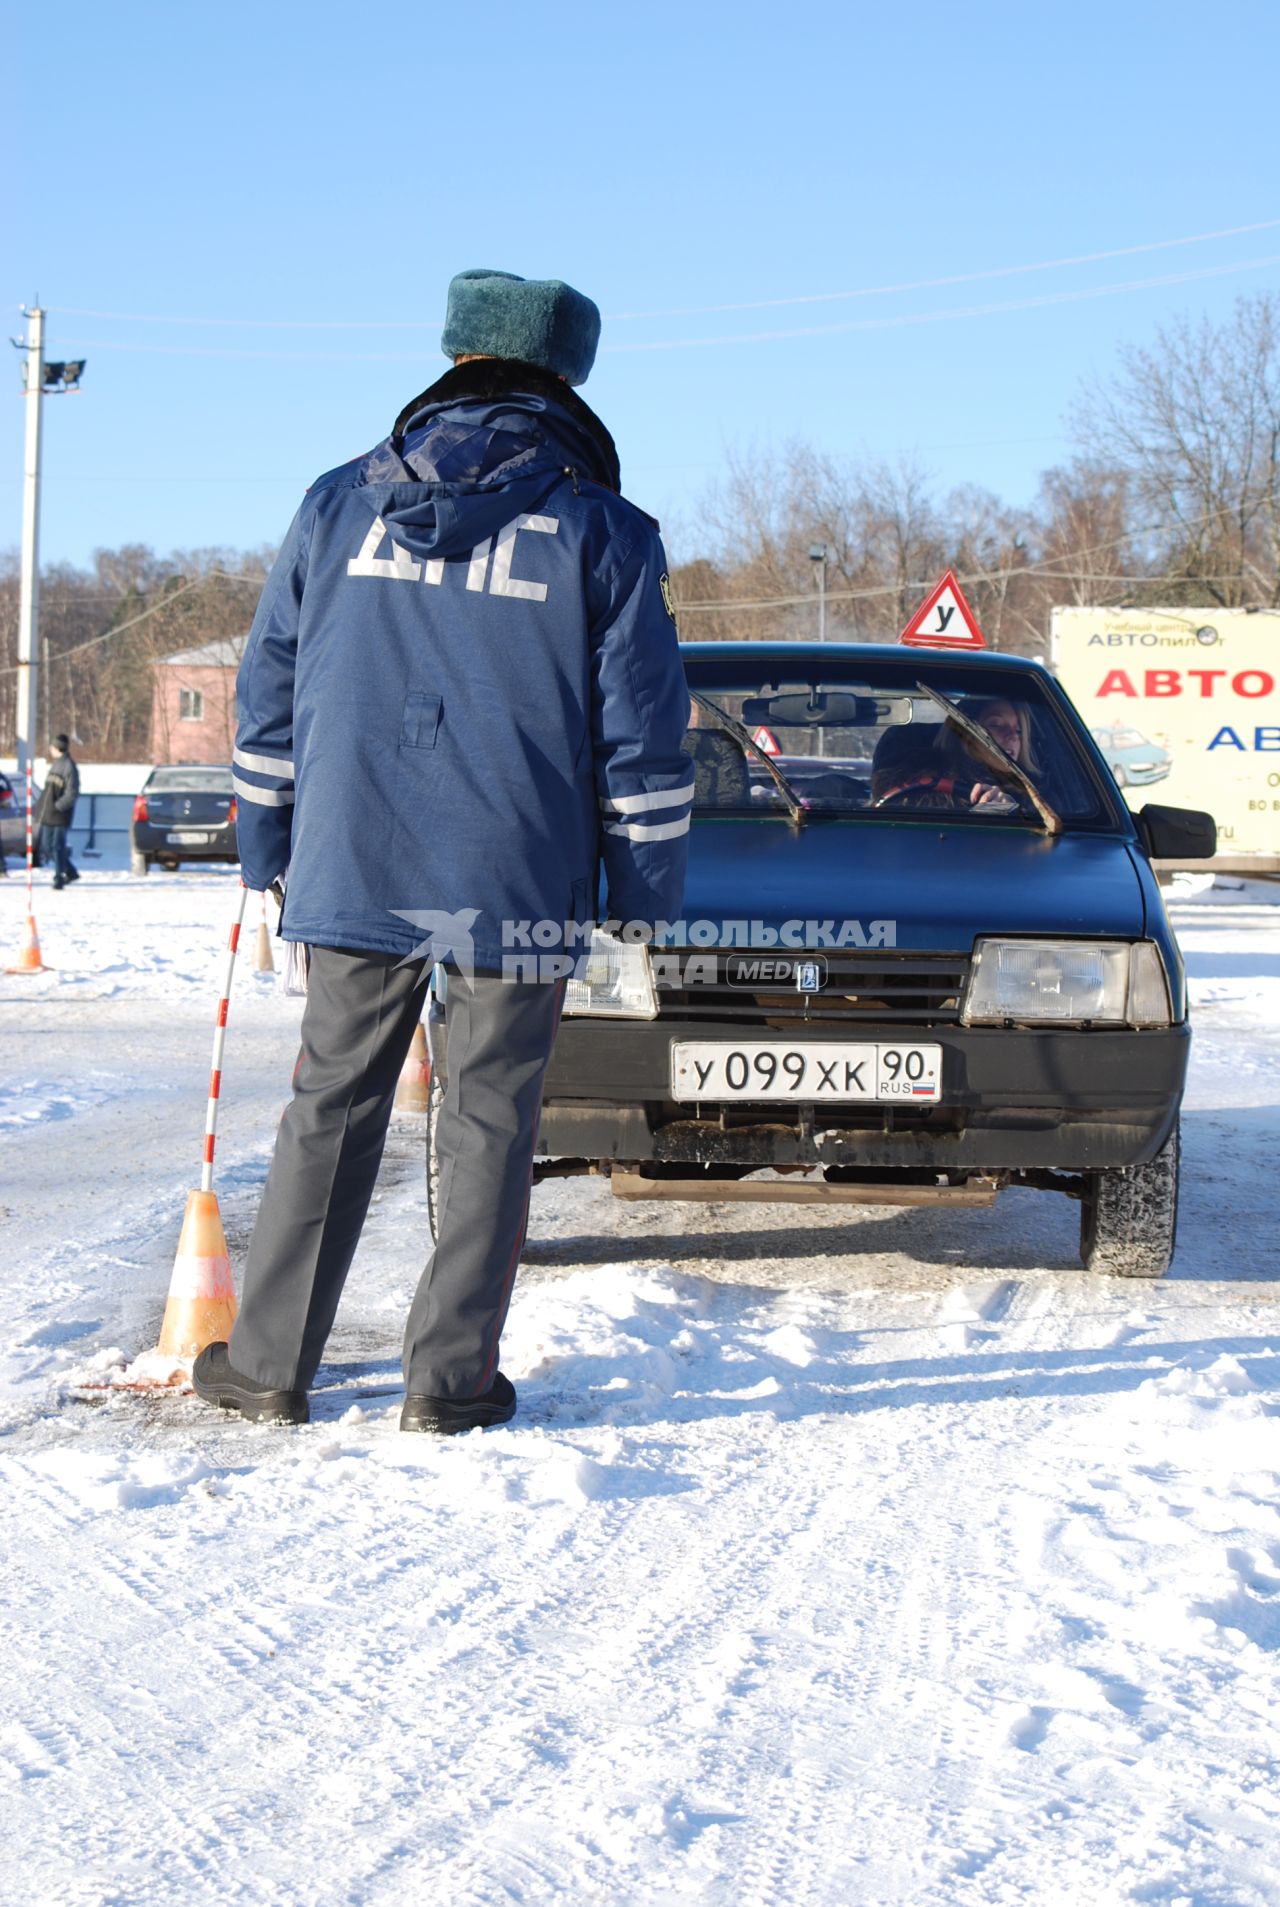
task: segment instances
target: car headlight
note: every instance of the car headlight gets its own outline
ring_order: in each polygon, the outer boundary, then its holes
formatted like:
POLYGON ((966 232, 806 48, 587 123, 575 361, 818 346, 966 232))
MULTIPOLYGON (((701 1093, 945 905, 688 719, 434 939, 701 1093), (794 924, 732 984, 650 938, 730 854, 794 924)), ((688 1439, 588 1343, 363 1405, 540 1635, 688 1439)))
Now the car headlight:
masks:
POLYGON ((589 950, 577 963, 577 972, 568 980, 563 1011, 567 1015, 591 1015, 651 1019, 657 1016, 658 1007, 648 946, 623 942, 598 929, 593 932, 589 950))
POLYGON ((1137 1027, 1170 1025, 1171 1017, 1169 990, 1158 950, 1153 942, 1064 941, 980 939, 976 944, 961 1020, 965 1024, 1041 1021, 1110 1023, 1137 1027))

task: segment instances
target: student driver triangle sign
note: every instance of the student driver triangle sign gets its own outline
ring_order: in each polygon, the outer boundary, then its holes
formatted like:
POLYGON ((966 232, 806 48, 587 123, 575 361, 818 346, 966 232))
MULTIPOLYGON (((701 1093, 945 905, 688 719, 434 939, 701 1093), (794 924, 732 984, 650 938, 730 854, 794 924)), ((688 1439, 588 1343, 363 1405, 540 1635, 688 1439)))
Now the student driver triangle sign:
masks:
POLYGON ((899 639, 901 644, 954 649, 981 649, 986 647, 982 632, 953 572, 949 569, 908 622, 899 639))

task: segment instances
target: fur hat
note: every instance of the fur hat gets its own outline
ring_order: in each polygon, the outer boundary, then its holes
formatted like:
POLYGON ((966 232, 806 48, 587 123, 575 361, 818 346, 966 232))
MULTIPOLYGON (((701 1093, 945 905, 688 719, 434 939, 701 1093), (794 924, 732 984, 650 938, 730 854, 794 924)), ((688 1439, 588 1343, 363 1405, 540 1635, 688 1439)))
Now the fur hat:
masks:
POLYGON ((480 356, 519 360, 539 366, 577 386, 586 381, 594 361, 601 328, 600 311, 592 301, 560 280, 527 280, 505 272, 475 269, 455 275, 449 286, 447 316, 440 346, 447 357, 480 356))

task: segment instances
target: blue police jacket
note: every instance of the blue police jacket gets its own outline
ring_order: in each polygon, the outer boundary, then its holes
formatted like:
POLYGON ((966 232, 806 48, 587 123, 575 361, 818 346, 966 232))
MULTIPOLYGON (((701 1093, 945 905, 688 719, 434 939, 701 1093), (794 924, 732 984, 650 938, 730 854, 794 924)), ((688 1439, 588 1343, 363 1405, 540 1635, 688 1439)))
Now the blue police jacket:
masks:
MULTIPOLYGON (((571 388, 534 367, 482 360, 455 367, 403 412, 391 437, 367 455, 323 476, 309 489, 268 579, 240 667, 234 767, 242 877, 262 889, 288 869, 282 932, 287 939, 406 955, 424 945, 423 912, 462 921, 476 965, 494 970, 542 924, 595 919, 601 856, 610 915, 646 922, 679 916, 692 800, 692 765, 681 749, 689 708, 661 542, 653 521, 617 494, 617 461, 609 433, 571 388)), ((544 925, 532 941, 537 951, 557 950, 564 941, 544 925)))

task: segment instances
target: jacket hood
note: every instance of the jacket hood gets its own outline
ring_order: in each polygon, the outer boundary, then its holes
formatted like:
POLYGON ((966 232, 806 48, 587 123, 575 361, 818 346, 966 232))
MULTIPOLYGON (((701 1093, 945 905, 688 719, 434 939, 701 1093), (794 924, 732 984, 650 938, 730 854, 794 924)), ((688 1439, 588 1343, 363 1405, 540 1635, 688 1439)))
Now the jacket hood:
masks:
POLYGON ((565 476, 619 490, 617 453, 607 429, 571 388, 538 367, 508 360, 482 360, 454 367, 402 410, 391 436, 365 458, 359 479, 372 515, 380 516, 395 540, 417 556, 447 557, 465 554, 521 514, 533 513, 565 476))

